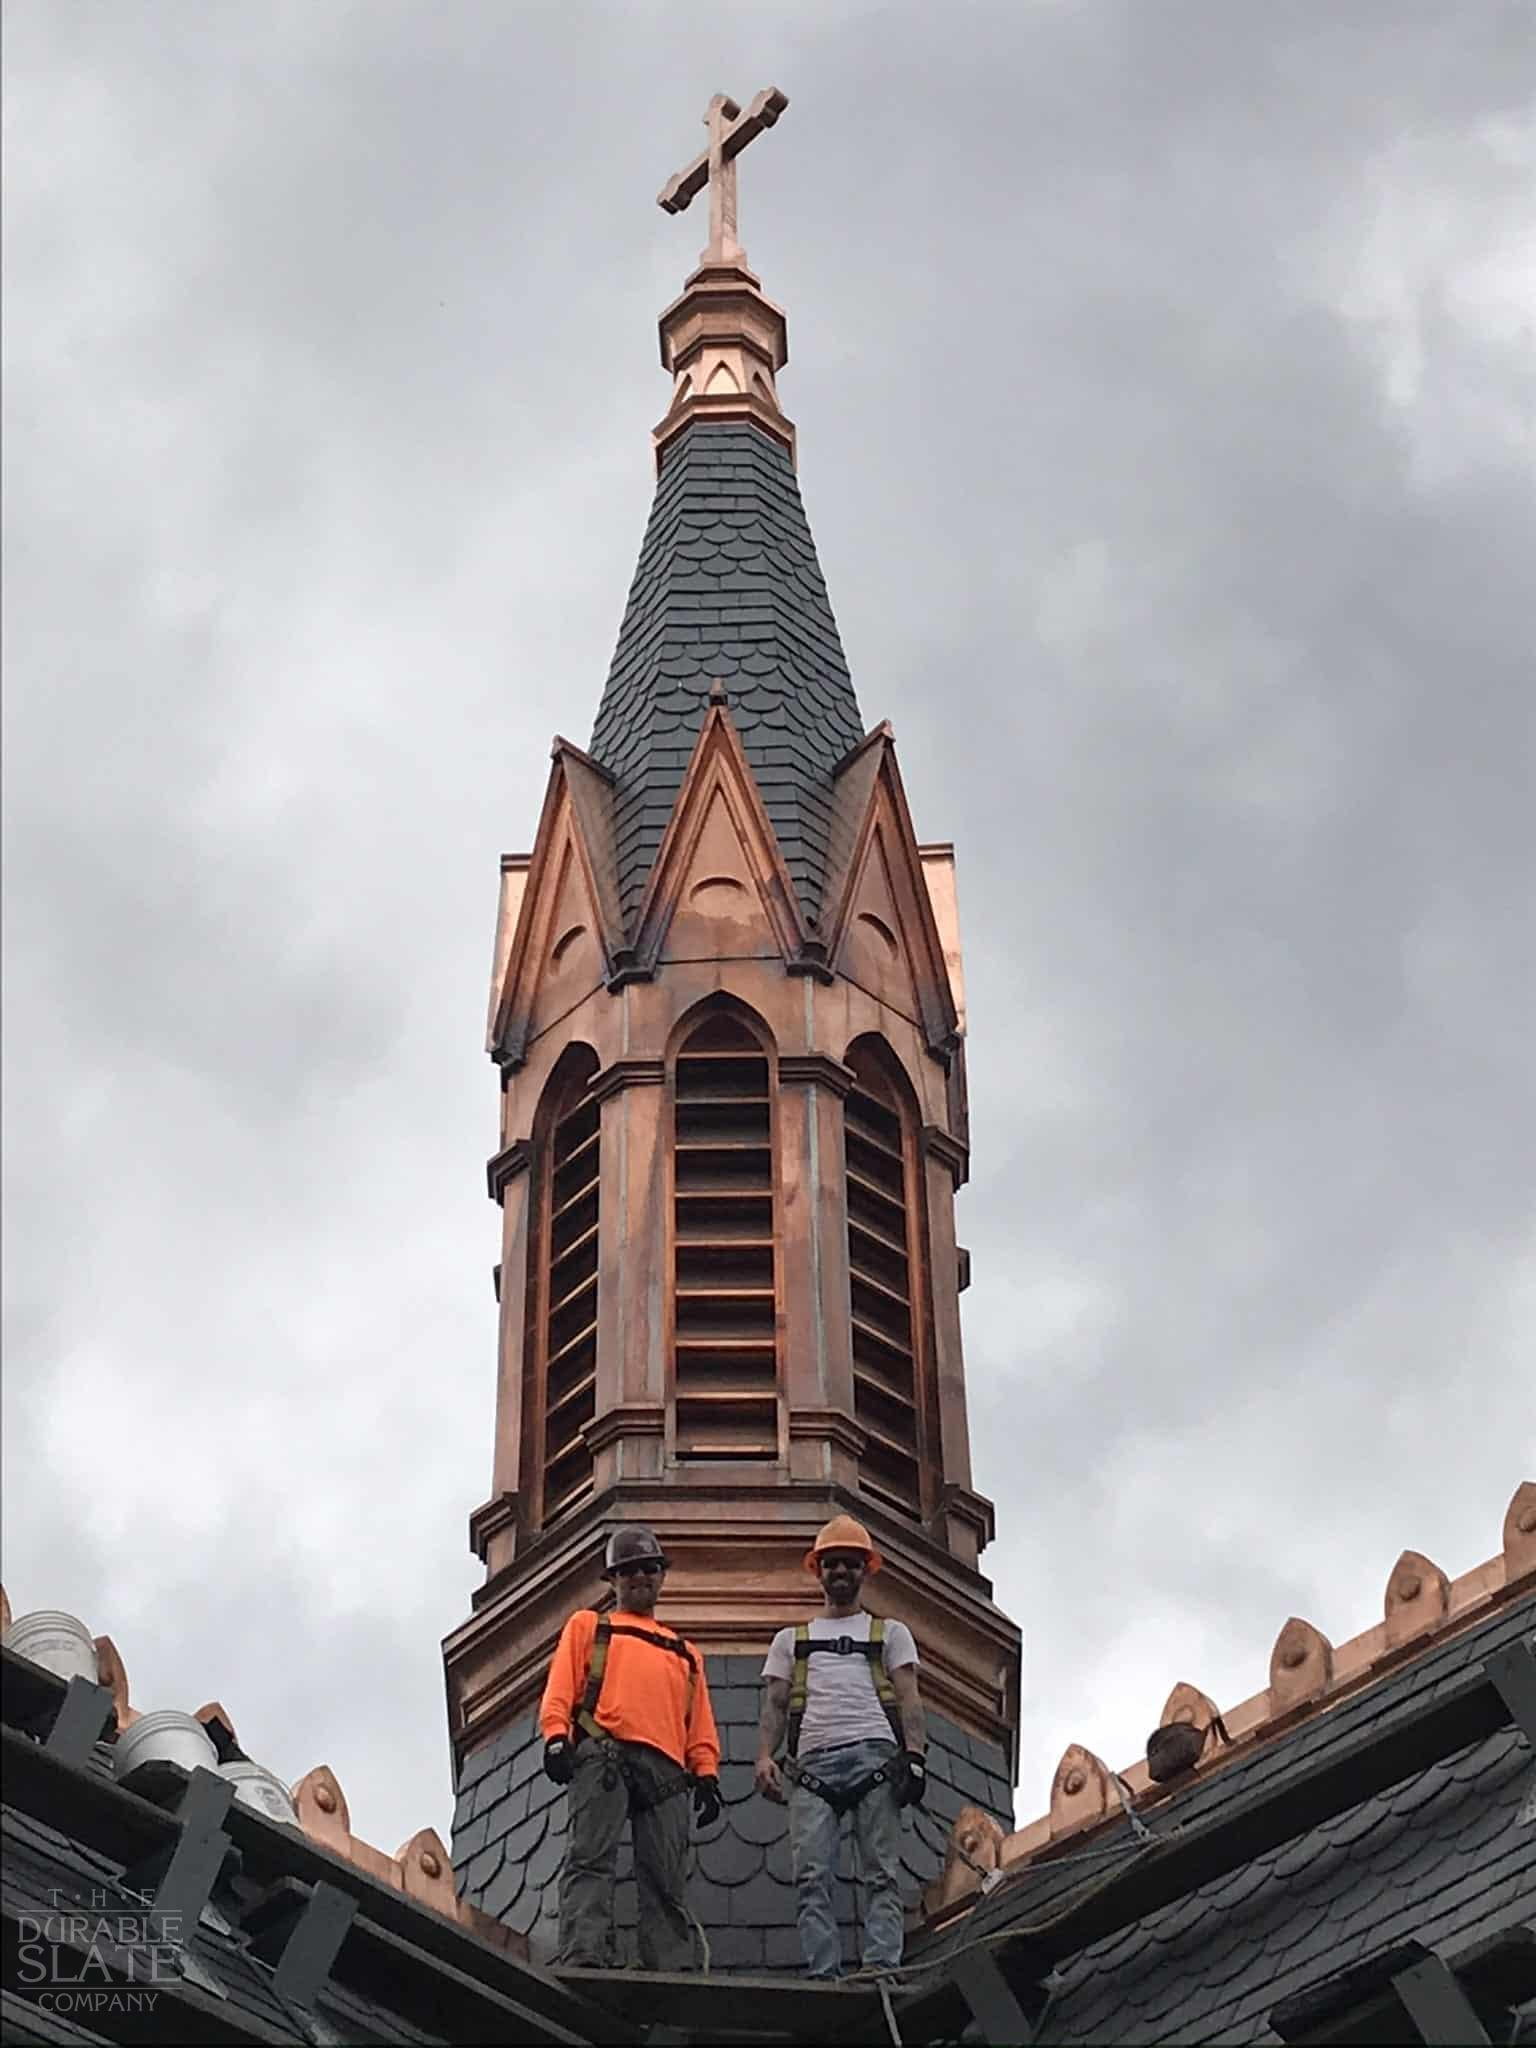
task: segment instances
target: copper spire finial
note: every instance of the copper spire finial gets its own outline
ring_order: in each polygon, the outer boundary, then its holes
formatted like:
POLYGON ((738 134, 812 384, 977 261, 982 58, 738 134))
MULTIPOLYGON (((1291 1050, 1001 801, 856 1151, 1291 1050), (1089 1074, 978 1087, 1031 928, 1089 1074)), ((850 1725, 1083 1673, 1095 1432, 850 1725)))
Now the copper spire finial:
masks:
POLYGON ((658 204, 669 213, 681 213, 707 182, 710 194, 710 238, 700 263, 744 262, 746 256, 737 239, 738 213, 736 157, 763 129, 773 126, 787 107, 788 97, 775 86, 759 93, 744 116, 738 103, 725 94, 714 95, 704 118, 709 137, 707 149, 670 180, 658 196, 658 204))
POLYGON ((736 157, 760 131, 775 124, 789 103, 785 93, 773 86, 759 93, 745 113, 728 95, 715 94, 706 113, 709 147, 665 185, 657 201, 668 213, 680 213, 707 183, 710 194, 710 240, 681 295, 660 318, 661 361, 674 380, 669 412, 652 435, 659 468, 666 451, 695 419, 752 423, 766 431, 794 459, 794 429, 779 407, 775 378, 787 359, 787 326, 783 312, 764 297, 737 238, 738 221, 736 157))

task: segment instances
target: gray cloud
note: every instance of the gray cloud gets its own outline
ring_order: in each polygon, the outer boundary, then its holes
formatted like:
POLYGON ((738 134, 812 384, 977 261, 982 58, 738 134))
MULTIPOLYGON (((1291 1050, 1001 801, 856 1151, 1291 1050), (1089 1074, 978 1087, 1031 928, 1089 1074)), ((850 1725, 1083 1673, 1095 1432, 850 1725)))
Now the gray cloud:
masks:
POLYGON ((1532 298, 1526 271, 1536 58, 1528 9, 1372 5, 1263 12, 1206 4, 802 9, 399 7, 11 9, 6 117, 7 1588, 19 1606, 71 1606, 118 1640, 142 1705, 224 1698, 252 1749, 289 1774, 330 1761, 362 1834, 388 1848, 449 1811, 437 1641, 468 1608, 464 1520, 490 1469, 495 1232, 478 1165, 495 1140, 495 1078, 479 1057, 497 853, 532 841, 552 730, 587 735, 649 503, 647 431, 665 400, 652 334, 702 235, 652 206, 712 91, 783 84, 792 112, 743 165, 743 235, 768 291, 789 310, 803 485, 866 719, 892 718, 920 832, 959 842, 976 1162, 960 1225, 977 1258, 966 1321, 978 1482, 1006 1505, 988 1567, 1029 1643, 1021 1818, 1037 1811, 1067 1739, 1126 1762, 1179 1677, 1230 1701, 1263 1684, 1273 1634, 1297 1610, 1339 1639, 1371 1624, 1394 1556, 1410 1542, 1456 1573, 1487 1557, 1533 1447, 1528 1365, 1536 1316, 1531 875, 1532 298))

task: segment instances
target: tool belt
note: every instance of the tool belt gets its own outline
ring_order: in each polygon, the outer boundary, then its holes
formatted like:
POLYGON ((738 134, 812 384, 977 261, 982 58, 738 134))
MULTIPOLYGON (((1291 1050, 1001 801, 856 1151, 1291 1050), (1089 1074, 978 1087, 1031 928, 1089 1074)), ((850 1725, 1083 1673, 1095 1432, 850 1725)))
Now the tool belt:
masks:
POLYGON ((888 1784, 898 1793, 905 1774, 905 1757, 899 1752, 849 1787, 840 1788, 832 1787, 792 1756, 785 1759, 784 1770, 793 1785, 808 1791, 825 1801, 839 1818, 854 1810, 878 1784, 888 1784))
POLYGON ((652 1811, 688 1790, 693 1781, 691 1774, 680 1769, 676 1781, 655 1794, 649 1787, 643 1785, 620 1744, 605 1731, 587 1739, 595 1742, 597 1754, 601 1757, 603 1786, 610 1791, 623 1779, 631 1812, 641 1814, 652 1811))

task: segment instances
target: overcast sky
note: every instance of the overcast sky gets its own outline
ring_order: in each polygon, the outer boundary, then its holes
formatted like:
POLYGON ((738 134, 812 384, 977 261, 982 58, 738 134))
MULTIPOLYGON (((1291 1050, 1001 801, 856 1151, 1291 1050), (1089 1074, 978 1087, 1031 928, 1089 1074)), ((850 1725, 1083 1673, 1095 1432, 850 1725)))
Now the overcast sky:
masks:
POLYGON ((499 854, 531 845, 555 730, 586 743, 650 503, 649 430, 668 400, 653 325, 705 239, 702 215, 663 216, 653 195, 700 145, 708 95, 781 85, 791 110, 742 160, 742 239, 789 324, 801 481, 867 725, 891 719, 920 836, 956 841, 972 1039, 973 1173, 959 1216, 976 1268, 964 1315, 978 1485, 999 1502, 995 1592, 1027 1632, 1019 1820, 1038 1814, 1069 1739, 1127 1765, 1180 1678, 1230 1704, 1263 1686, 1274 1634, 1296 1612, 1339 1641, 1378 1620, 1389 1567, 1411 1545, 1456 1575, 1497 1552, 1505 1504, 1535 1459, 1536 1191, 1533 646, 1536 573, 1536 15, 1527 4, 1127 0, 1127 4, 560 6, 20 0, 8 8, 5 125, 6 1183, 5 1582, 16 1611, 61 1606, 117 1640, 140 1708, 224 1700, 248 1749, 288 1777, 330 1762, 362 1836, 387 1849, 450 1813, 440 1648, 477 1582, 464 1520, 488 1492, 493 1414, 496 1078, 481 1049, 499 854))

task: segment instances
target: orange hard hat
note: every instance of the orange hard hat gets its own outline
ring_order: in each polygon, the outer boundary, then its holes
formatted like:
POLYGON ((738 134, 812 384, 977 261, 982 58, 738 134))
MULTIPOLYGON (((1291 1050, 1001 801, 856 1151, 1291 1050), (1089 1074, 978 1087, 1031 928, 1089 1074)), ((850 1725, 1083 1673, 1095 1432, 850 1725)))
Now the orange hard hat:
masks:
POLYGON ((817 1554, 831 1550, 863 1550, 867 1556, 869 1572, 879 1571, 883 1562, 864 1524, 847 1514, 839 1514, 826 1523, 819 1532, 811 1549, 804 1556, 804 1566, 809 1572, 817 1572, 817 1554))

